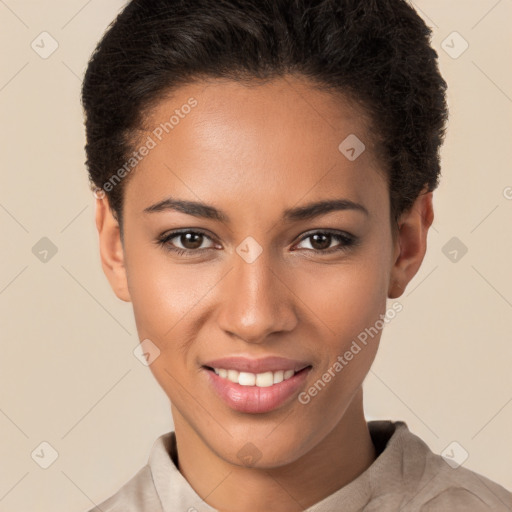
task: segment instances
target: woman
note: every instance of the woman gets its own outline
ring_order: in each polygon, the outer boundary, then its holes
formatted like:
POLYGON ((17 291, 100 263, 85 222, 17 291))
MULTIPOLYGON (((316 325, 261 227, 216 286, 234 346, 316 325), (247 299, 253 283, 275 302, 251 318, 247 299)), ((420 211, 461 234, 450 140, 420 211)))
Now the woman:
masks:
POLYGON ((433 220, 432 197, 440 176, 439 155, 447 118, 446 85, 439 73, 428 27, 404 0, 196 0, 147 0, 130 2, 110 27, 91 58, 83 85, 89 175, 97 198, 96 217, 103 269, 117 297, 132 303, 141 346, 140 355, 170 399, 175 430, 157 439, 147 464, 120 491, 93 510, 110 511, 358 511, 511 510, 512 495, 501 486, 434 453, 401 422, 364 420, 362 385, 376 355, 383 326, 402 309, 397 299, 417 272, 425 255, 427 234, 433 220))

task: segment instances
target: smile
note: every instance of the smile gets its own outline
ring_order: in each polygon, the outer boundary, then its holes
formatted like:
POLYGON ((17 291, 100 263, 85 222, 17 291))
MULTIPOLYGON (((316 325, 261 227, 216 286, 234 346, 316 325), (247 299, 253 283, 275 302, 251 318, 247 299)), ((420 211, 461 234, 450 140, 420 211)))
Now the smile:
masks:
POLYGON ((254 414, 270 412, 291 401, 296 394, 305 386, 306 379, 312 367, 308 365, 298 370, 293 369, 269 371, 258 373, 204 366, 204 374, 207 378, 207 384, 216 396, 220 398, 228 407, 239 412, 254 414))
POLYGON ((212 368, 213 371, 222 378, 229 380, 231 382, 244 386, 269 387, 280 383, 293 377, 296 372, 293 370, 287 370, 269 371, 262 373, 253 373, 235 370, 234 369, 212 368))

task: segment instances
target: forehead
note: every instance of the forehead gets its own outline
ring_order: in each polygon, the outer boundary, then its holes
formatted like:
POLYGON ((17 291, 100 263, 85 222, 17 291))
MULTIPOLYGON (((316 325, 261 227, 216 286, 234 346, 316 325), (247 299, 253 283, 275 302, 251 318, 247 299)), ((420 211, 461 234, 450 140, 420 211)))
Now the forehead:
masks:
POLYGON ((212 203, 249 203, 274 198, 278 203, 282 198, 292 205, 307 195, 307 200, 344 195, 355 201, 376 202, 386 189, 369 135, 369 122, 363 111, 347 98, 317 89, 303 80, 287 77, 264 83, 258 82, 247 84, 226 80, 212 80, 189 84, 177 89, 157 103, 146 119, 145 130, 138 141, 152 147, 138 163, 125 192, 125 202, 141 211, 150 204, 170 195, 212 203))

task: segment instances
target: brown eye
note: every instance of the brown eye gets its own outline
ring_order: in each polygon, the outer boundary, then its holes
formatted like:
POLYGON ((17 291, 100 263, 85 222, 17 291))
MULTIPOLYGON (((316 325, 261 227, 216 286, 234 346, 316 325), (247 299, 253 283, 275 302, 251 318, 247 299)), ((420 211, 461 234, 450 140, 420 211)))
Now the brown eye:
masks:
POLYGON ((311 236, 310 235, 311 243, 313 249, 318 250, 324 250, 329 248, 331 244, 332 239, 332 235, 328 234, 316 234, 311 236))
POLYGON ((191 230, 182 230, 162 235, 157 239, 157 243, 166 249, 181 254, 187 254, 200 253, 214 247, 213 243, 209 246, 205 247, 203 245, 206 240, 213 242, 211 238, 207 235, 199 231, 191 230))
POLYGON ((202 244, 204 237, 201 233, 189 232, 176 236, 185 249, 192 249, 190 250, 198 249, 202 244))
POLYGON ((306 247, 308 249, 314 252, 328 254, 333 252, 346 251, 350 247, 356 244, 356 237, 347 233, 341 232, 318 231, 302 237, 300 244, 301 243, 309 240, 310 248, 306 247), (337 245, 332 246, 333 241, 338 242, 337 245))

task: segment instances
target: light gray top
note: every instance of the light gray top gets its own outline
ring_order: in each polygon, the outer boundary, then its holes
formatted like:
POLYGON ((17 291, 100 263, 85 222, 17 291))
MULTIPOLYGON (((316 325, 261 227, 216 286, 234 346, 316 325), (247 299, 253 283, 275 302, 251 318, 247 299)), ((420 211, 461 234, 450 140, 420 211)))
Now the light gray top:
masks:
MULTIPOLYGON (((405 421, 368 421, 368 427, 378 454, 372 465, 354 480, 321 501, 308 508, 306 512, 411 512, 415 511, 422 512, 481 512, 512 512, 512 493, 493 481, 462 466, 453 467, 440 455, 434 454, 421 439, 409 431, 405 421)), ((160 436, 153 445, 147 465, 142 468, 114 495, 88 512, 216 512, 214 508, 205 503, 179 471, 175 463, 177 457, 175 433, 172 431, 160 436)))

